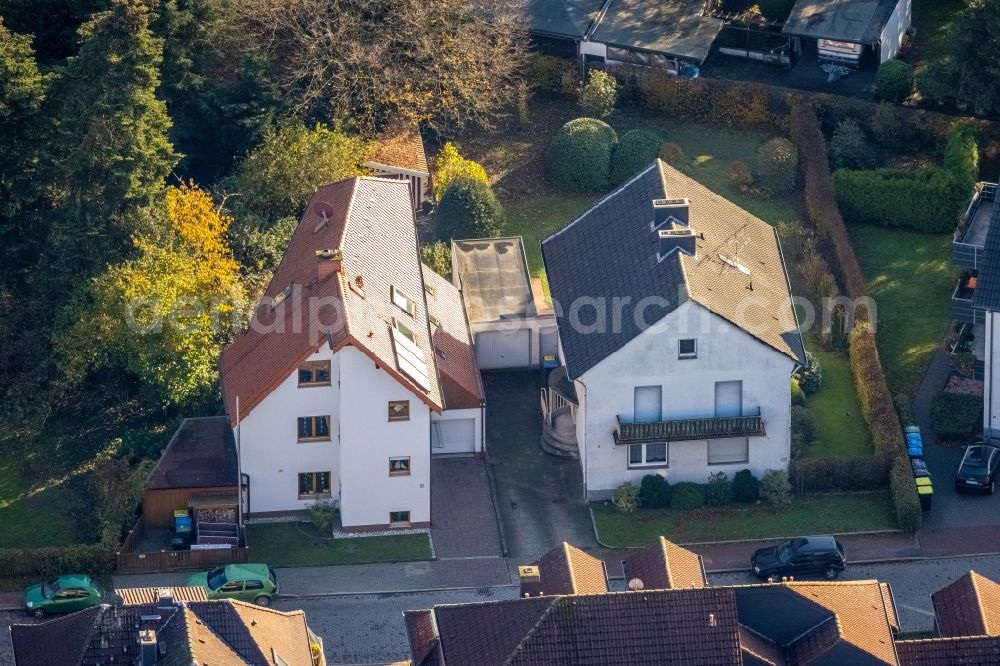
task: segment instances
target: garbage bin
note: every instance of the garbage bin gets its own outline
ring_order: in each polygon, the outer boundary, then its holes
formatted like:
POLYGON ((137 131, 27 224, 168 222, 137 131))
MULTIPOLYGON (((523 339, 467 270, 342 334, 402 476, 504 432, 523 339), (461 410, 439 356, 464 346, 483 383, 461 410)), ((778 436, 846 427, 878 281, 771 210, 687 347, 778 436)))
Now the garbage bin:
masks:
POLYGON ((911 458, 910 460, 913 473, 918 479, 922 477, 931 477, 925 461, 921 458, 911 458))
POLYGON ((916 487, 922 510, 924 511, 928 511, 932 508, 933 490, 931 479, 927 477, 915 478, 916 487))

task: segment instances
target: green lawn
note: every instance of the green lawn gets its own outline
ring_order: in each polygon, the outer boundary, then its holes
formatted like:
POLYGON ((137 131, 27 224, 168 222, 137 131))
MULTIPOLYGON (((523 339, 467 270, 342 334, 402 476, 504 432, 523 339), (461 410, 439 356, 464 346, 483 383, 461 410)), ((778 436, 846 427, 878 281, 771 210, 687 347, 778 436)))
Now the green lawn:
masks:
POLYGON ((847 456, 866 455, 872 453, 872 449, 869 434, 861 413, 846 352, 825 352, 816 345, 810 345, 810 350, 822 366, 823 380, 821 389, 808 397, 807 407, 815 414, 817 426, 817 439, 808 447, 806 457, 847 456))
POLYGON ((600 541, 612 548, 646 546, 661 535, 677 543, 690 543, 758 538, 774 538, 815 533, 838 533, 895 529, 895 520, 888 497, 885 493, 856 493, 831 495, 812 495, 796 498, 790 507, 781 509, 765 504, 746 507, 733 506, 685 511, 667 509, 655 510, 640 510, 631 515, 619 513, 612 505, 604 503, 591 504, 600 541))
POLYGON ((951 234, 931 234, 864 225, 853 225, 849 227, 855 249, 877 311, 877 340, 892 394, 903 393, 913 394, 951 319, 950 298, 958 275, 950 259, 951 234))
POLYGON ((286 523, 247 525, 247 540, 254 560, 264 562, 274 567, 293 566, 310 566, 427 560, 432 558, 429 536, 425 534, 404 534, 393 536, 376 536, 345 539, 322 538, 310 536, 312 524, 286 523))
POLYGON ((52 500, 59 495, 57 489, 45 489, 34 492, 25 489, 22 479, 21 459, 11 456, 0 460, 0 548, 55 546, 68 545, 74 542, 74 527, 70 516, 52 500))

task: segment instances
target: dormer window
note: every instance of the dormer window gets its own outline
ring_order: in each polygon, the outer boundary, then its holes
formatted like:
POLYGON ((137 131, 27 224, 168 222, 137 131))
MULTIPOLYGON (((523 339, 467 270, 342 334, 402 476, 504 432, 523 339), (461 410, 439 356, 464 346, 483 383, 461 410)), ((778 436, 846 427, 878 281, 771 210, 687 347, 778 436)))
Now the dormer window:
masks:
POLYGON ((391 299, 394 305, 404 311, 412 317, 416 317, 416 305, 414 301, 400 290, 393 286, 390 288, 391 294, 391 299))

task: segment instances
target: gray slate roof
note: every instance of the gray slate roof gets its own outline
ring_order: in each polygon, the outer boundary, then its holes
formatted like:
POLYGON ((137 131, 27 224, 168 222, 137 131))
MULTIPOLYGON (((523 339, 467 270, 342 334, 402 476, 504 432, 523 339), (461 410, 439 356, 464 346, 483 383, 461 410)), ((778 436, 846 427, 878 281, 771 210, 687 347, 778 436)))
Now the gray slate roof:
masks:
POLYGON ((604 0, 527 0, 528 23, 531 31, 540 34, 575 39, 583 39, 598 16, 604 0))
POLYGON ((898 2, 905 2, 909 0, 798 0, 793 7, 790 15, 783 28, 783 33, 804 37, 835 40, 872 45, 876 42, 885 24, 898 2))
MULTIPOLYGON (((665 299, 670 305, 645 309, 646 323, 652 325, 690 298, 798 363, 804 363, 804 349, 793 311, 787 275, 774 228, 720 196, 659 160, 565 227, 542 242, 542 251, 557 316, 560 340, 570 378, 578 378, 642 332, 628 309, 621 318, 621 326, 598 334, 574 330, 567 318, 576 299, 596 298, 610 304, 614 298, 630 298, 633 305, 651 296, 665 299), (653 200, 685 197, 690 200, 689 225, 703 236, 697 242, 697 258, 676 252, 657 262, 658 239, 651 229, 653 200), (720 255, 731 258, 738 253, 740 263, 751 269, 748 276, 722 261, 720 255), (748 298, 760 299, 761 307, 746 307, 748 298)), ((579 309, 578 324, 594 324, 593 307, 579 309)))
POLYGON ((978 282, 974 297, 974 306, 993 311, 1000 310, 1000 202, 994 202, 994 204, 984 247, 983 261, 978 273, 978 282))
POLYGON ((703 62, 708 55, 714 41, 723 26, 723 20, 700 16, 704 4, 701 0, 613 0, 591 36, 593 41, 626 48, 650 51, 703 62))

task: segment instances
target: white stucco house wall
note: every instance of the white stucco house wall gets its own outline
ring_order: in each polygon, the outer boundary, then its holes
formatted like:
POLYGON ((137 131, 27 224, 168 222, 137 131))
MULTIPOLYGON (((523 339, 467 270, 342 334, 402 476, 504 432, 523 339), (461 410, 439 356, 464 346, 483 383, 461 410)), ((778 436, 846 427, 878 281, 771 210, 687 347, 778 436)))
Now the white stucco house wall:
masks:
POLYGON ((251 518, 297 517, 318 499, 338 501, 344 529, 363 530, 430 525, 430 462, 433 454, 474 454, 482 452, 484 399, 460 294, 453 285, 420 264, 408 182, 367 176, 320 187, 306 211, 248 329, 224 351, 221 362, 222 387, 228 418, 236 436, 244 478, 243 511, 251 518))
POLYGON ((790 376, 805 359, 784 263, 773 228, 659 160, 541 245, 557 314, 561 367, 552 373, 544 393, 546 439, 557 453, 579 455, 588 499, 605 499, 624 481, 638 482, 649 473, 664 475, 671 483, 682 481, 706 482, 710 473, 751 469, 758 477, 770 469, 787 469, 790 453, 790 376))

